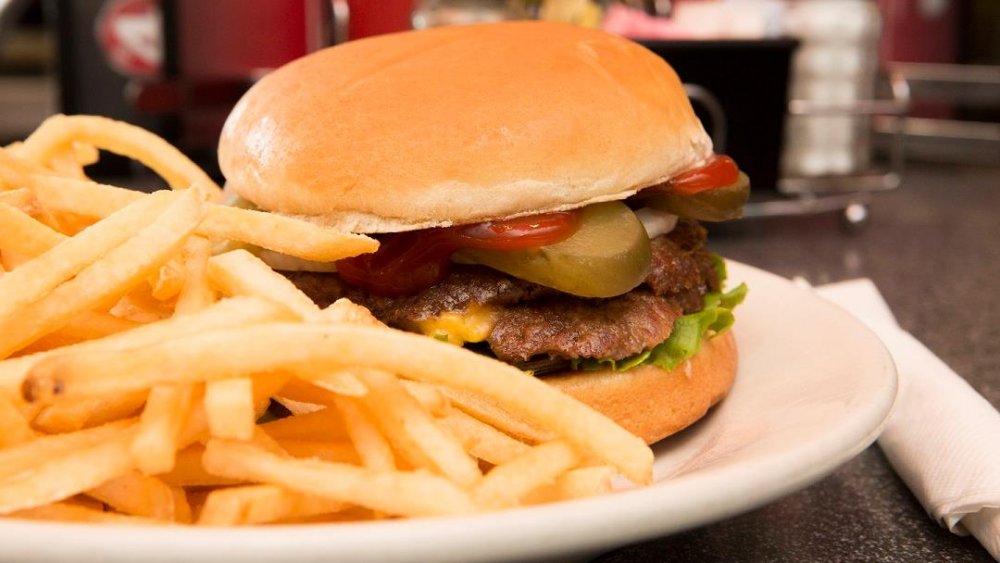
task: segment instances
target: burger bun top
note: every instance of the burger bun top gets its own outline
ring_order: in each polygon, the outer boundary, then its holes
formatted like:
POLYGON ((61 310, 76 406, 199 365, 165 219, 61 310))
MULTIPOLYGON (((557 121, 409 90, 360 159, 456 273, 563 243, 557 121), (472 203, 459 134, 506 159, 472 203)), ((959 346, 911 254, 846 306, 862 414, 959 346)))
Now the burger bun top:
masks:
POLYGON ((374 37, 318 51, 282 67, 262 79, 246 93, 227 120, 220 140, 219 161, 229 187, 261 208, 356 232, 392 232, 480 221, 574 208, 601 201, 620 200, 702 163, 712 152, 711 143, 694 113, 676 73, 661 58, 641 46, 617 36, 575 26, 535 21, 439 28, 374 37))

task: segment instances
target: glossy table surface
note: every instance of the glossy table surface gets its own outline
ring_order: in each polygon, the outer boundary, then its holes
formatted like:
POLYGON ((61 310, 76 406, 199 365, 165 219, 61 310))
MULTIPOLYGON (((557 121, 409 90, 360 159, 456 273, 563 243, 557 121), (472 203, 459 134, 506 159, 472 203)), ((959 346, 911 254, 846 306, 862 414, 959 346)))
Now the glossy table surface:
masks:
MULTIPOLYGON (((971 167, 937 164, 911 164, 900 189, 878 194, 870 201, 870 220, 862 229, 845 229, 837 212, 817 216, 755 219, 713 230, 709 246, 722 255, 787 277, 802 276, 815 285, 860 277, 870 277, 880 289, 902 327, 918 337, 996 407, 1000 407, 1000 267, 1000 167, 971 167)), ((972 538, 955 536, 932 521, 893 470, 876 444, 817 484, 751 512, 693 530, 615 550, 595 559, 601 563, 668 561, 937 561, 993 561, 989 554, 972 538)))

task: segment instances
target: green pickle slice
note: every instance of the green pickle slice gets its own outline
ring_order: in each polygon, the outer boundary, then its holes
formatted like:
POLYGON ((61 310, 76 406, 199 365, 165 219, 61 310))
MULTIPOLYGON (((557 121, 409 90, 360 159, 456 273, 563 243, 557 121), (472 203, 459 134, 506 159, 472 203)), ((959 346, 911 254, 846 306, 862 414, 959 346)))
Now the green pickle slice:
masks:
POLYGON ((621 202, 596 203, 583 208, 578 230, 570 237, 558 243, 536 248, 517 250, 462 249, 452 257, 457 262, 485 265, 519 278, 582 297, 613 297, 631 290, 643 282, 649 272, 651 261, 650 241, 642 224, 628 206, 621 202))
POLYGON ((750 189, 749 178, 741 171, 738 178, 734 183, 724 187, 711 189, 691 194, 670 192, 658 193, 643 200, 645 204, 653 208, 668 212, 680 217, 711 222, 716 222, 736 219, 742 216, 742 210, 749 197, 750 189))

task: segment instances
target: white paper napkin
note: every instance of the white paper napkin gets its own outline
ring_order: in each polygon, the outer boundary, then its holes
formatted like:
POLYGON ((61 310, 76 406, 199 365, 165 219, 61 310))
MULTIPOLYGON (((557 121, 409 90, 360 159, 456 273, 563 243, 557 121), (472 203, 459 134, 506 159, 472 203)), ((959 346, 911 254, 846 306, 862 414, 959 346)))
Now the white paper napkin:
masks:
POLYGON ((815 288, 820 295, 855 315, 878 334, 894 358, 900 378, 900 391, 896 406, 878 443, 894 468, 931 516, 943 526, 958 534, 972 533, 996 560, 1000 560, 1000 413, 959 376, 910 334, 900 328, 875 285, 869 279, 859 279, 815 288))

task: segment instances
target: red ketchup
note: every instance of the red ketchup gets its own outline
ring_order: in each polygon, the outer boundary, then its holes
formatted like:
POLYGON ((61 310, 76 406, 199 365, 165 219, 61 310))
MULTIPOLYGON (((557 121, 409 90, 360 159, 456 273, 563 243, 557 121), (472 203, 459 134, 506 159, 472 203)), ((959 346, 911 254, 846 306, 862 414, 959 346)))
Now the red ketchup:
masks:
MULTIPOLYGON (((539 214, 520 218, 444 228, 437 228, 387 235, 381 238, 380 247, 377 252, 337 261, 336 265, 339 276, 348 283, 376 295, 399 296, 415 294, 440 282, 449 272, 451 254, 462 248, 513 250, 543 246, 560 242, 573 234, 579 226, 579 210, 539 214)), ((650 189, 686 194, 693 194, 730 185, 738 180, 739 168, 729 156, 713 155, 704 166, 682 173, 664 184, 650 189)))
POLYGON ((663 190, 672 192, 686 194, 693 194, 712 189, 730 185, 737 181, 739 173, 738 167, 731 157, 723 155, 713 155, 706 164, 701 167, 677 175, 665 184, 663 190))
POLYGON ((379 250, 374 253, 341 260, 336 263, 338 275, 348 283, 376 295, 389 296, 410 295, 437 284, 449 273, 450 257, 456 251, 463 248, 514 250, 543 246, 559 242, 571 236, 578 229, 580 213, 575 210, 541 214, 506 220, 390 234, 381 238, 379 250))

